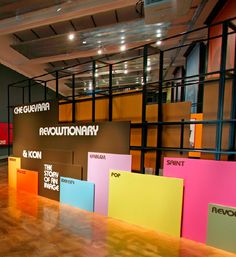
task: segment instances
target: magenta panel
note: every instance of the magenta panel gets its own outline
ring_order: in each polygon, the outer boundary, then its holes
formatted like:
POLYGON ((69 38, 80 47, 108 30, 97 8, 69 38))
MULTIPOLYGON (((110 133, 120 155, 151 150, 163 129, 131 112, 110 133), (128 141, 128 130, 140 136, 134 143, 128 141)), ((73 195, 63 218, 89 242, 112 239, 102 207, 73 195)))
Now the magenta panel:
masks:
POLYGON ((208 210, 208 204, 211 203, 236 207, 236 162, 204 160, 199 160, 180 158, 164 158, 164 176, 184 179, 184 196, 182 230, 182 236, 186 238, 205 243, 206 241, 208 210))
POLYGON ((131 155, 110 154, 104 153, 100 153, 88 152, 88 181, 95 183, 95 193, 94 212, 96 212, 108 216, 108 204, 109 182, 109 169, 127 171, 131 171, 131 155))

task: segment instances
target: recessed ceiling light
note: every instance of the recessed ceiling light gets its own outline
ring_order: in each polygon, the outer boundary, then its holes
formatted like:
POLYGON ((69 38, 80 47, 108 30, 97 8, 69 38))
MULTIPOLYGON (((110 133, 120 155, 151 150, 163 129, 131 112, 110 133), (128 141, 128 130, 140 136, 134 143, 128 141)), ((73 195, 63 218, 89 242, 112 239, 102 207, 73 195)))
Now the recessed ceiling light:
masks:
POLYGON ((123 29, 122 28, 121 33, 124 33, 126 31, 123 29))
POLYGON ((81 43, 86 44, 87 44, 87 42, 85 40, 81 43))
POLYGON ((59 12, 63 9, 61 7, 56 10, 58 12, 59 12))
POLYGON ((121 51, 125 51, 126 49, 126 45, 121 45, 120 49, 121 51))
POLYGON ((126 68, 124 71, 124 74, 128 74, 128 70, 126 68))
POLYGON ((89 84, 89 90, 92 90, 92 81, 90 81, 89 84))
POLYGON ((100 39, 99 41, 97 41, 98 44, 102 44, 101 43, 100 39))
POLYGON ((157 29, 156 32, 157 33, 161 33, 161 29, 157 29))
POLYGON ((72 41, 73 39, 74 41, 75 35, 72 33, 71 33, 68 35, 68 39, 72 41))
POLYGON ((156 37, 160 38, 161 37, 161 33, 157 33, 156 36, 156 37))
POLYGON ((155 25, 159 26, 163 25, 163 23, 158 23, 155 25))
POLYGON ((102 54, 102 50, 100 49, 96 52, 100 55, 102 54))
POLYGON ((159 39, 156 43, 156 45, 160 46, 162 43, 161 39, 160 41, 159 39))
POLYGON ((125 38, 125 36, 121 36, 121 40, 124 40, 125 38))
POLYGON ((147 67, 147 70, 148 72, 151 71, 151 67, 147 67))
POLYGON ((98 77, 99 76, 98 73, 95 73, 95 77, 98 77))
POLYGON ((127 62, 126 64, 125 62, 124 67, 127 68, 128 66, 127 62))
POLYGON ((125 40, 123 40, 122 39, 121 44, 124 44, 125 42, 125 40))

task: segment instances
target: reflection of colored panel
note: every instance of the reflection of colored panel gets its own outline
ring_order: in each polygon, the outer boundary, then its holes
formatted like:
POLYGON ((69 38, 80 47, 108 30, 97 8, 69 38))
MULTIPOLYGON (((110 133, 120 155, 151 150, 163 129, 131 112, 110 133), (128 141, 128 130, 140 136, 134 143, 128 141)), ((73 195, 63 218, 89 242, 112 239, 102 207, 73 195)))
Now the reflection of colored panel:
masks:
POLYGON ((208 213, 208 223, 207 240, 207 244, 208 244, 215 247, 234 252, 236 252, 236 208, 233 208, 226 206, 219 205, 209 204, 208 213))
POLYGON ((213 202, 219 204, 236 207, 236 196, 235 192, 236 184, 236 162, 220 161, 199 160, 180 158, 164 158, 164 175, 169 177, 182 178, 184 179, 184 184, 185 188, 184 193, 184 203, 182 227, 182 236, 197 241, 206 243, 207 220, 208 204, 213 202))
POLYGON ((17 169, 20 169, 21 167, 21 158, 15 157, 9 157, 8 160, 8 180, 9 186, 16 189, 17 179, 17 169))
POLYGON ((129 171, 131 170, 131 156, 129 155, 110 154, 100 153, 96 153, 88 152, 88 181, 95 183, 95 202, 94 211, 101 214, 106 215, 108 214, 108 201, 109 181, 109 169, 117 169, 129 171))
POLYGON ((94 208, 94 184, 86 181, 77 180, 71 178, 61 177, 60 180, 60 202, 85 210, 92 212, 93 212, 94 208))
MULTIPOLYGON (((202 148, 202 131, 203 125, 201 124, 194 124, 194 142, 193 148, 202 148)), ((199 114, 191 114, 191 119, 194 120, 199 121, 203 120, 203 114, 201 113, 197 113, 199 114)), ((189 157, 200 157, 201 155, 201 153, 199 152, 189 152, 189 157)))
POLYGON ((116 218, 138 225, 163 232, 175 236, 180 236, 181 223, 182 205, 183 184, 183 180, 179 179, 167 178, 150 175, 137 174, 133 173, 116 171, 111 171, 110 174, 109 208, 109 216, 116 218))
POLYGON ((34 171, 26 170, 22 169, 18 169, 17 172, 17 190, 21 191, 25 191, 34 194, 38 194, 38 172, 34 171))

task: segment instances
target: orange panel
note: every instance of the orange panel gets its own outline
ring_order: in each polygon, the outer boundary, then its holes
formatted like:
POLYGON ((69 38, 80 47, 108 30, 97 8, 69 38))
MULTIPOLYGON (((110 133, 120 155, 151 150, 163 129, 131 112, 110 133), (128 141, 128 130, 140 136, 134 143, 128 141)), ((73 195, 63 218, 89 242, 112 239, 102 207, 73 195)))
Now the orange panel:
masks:
POLYGON ((76 104, 76 120, 79 121, 91 121, 92 119, 92 101, 83 101, 85 102, 80 102, 76 104))
POLYGON ((25 191, 34 194, 38 195, 38 172, 34 171, 26 170, 22 169, 18 169, 17 172, 17 190, 20 191, 25 191))
POLYGON ((141 135, 142 133, 141 128, 131 128, 130 131, 130 145, 133 146, 141 146, 141 135))
POLYGON ((132 156, 132 170, 139 171, 140 171, 140 165, 141 155, 141 151, 137 151, 131 150, 130 153, 132 156))
POLYGON ((72 121, 72 104, 62 104, 64 105, 59 105, 59 121, 61 122, 65 122, 72 121))
MULTIPOLYGON (((195 127, 194 139, 194 143, 193 148, 202 148, 202 133, 203 125, 201 124, 196 124, 195 127)), ((199 119, 199 121, 203 120, 203 114, 201 113, 197 113, 199 114, 191 114, 191 119, 198 121, 199 119)), ((189 157, 201 157, 201 153, 197 152, 189 152, 189 157)))
POLYGON ((109 103, 108 99, 96 99, 95 104, 95 115, 96 121, 107 121, 109 118, 109 103))

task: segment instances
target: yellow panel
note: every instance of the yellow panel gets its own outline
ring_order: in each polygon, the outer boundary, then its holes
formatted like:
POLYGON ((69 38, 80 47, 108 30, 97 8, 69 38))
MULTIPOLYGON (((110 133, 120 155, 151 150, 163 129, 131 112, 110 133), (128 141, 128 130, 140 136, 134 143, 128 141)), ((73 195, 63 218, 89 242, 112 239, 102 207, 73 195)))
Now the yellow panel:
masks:
POLYGON ((64 105, 59 105, 59 122, 65 122, 72 121, 72 104, 62 104, 64 105))
POLYGON ((76 104, 76 121, 91 121, 92 119, 92 101, 82 101, 84 102, 80 102, 76 104))
MULTIPOLYGON (((196 124, 195 127, 194 144, 194 148, 202 148, 202 133, 203 125, 201 124, 196 124)), ((203 114, 201 113, 197 113, 199 114, 191 114, 191 119, 193 119, 197 121, 199 121, 203 120, 203 114)), ((201 157, 201 153, 199 152, 189 152, 189 157, 199 157, 199 158, 201 157)))
POLYGON ((21 167, 21 158, 15 157, 9 157, 8 160, 8 180, 9 186, 16 189, 17 175, 17 169, 20 169, 21 167))
POLYGON ((95 115, 96 121, 107 121, 109 118, 109 103, 108 99, 98 99, 94 102, 96 103, 95 108, 95 115))
POLYGON ((180 237, 182 209, 183 187, 183 179, 170 178, 150 175, 139 174, 110 170, 109 201, 109 208, 108 212, 109 216, 115 218, 126 221, 130 223, 138 225, 161 232, 180 237))
POLYGON ((141 122, 142 110, 142 95, 140 94, 136 94, 134 95, 133 95, 113 96, 113 120, 127 121, 136 122, 141 122))

